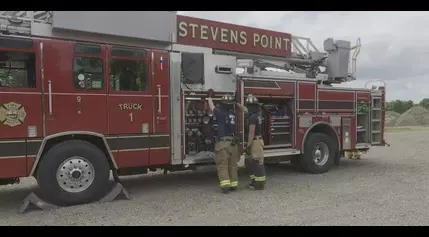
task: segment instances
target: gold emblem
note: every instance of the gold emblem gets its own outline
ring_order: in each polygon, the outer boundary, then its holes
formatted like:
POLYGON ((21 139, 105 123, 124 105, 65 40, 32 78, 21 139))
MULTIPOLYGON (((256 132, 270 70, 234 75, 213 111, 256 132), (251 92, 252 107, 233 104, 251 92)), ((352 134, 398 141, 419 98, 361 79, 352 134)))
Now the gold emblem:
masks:
POLYGON ((12 127, 14 127, 22 124, 24 121, 27 115, 24 107, 20 104, 14 102, 10 102, 8 103, 2 104, 0 107, 0 122, 5 125, 12 127))

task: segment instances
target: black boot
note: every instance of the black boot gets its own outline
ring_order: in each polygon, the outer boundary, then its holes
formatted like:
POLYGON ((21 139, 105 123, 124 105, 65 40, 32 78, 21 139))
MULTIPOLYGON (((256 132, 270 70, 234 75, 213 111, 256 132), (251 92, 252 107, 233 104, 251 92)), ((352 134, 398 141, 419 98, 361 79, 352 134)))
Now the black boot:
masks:
POLYGON ((247 185, 248 188, 254 188, 255 186, 255 180, 252 179, 250 184, 247 185))
POLYGON ((230 192, 230 187, 224 187, 226 188, 221 188, 222 192, 222 193, 227 194, 230 192))
POLYGON ((254 189, 257 190, 264 190, 265 188, 265 182, 263 181, 257 181, 259 182, 255 182, 254 185, 254 189))
POLYGON ((237 187, 230 187, 230 191, 236 191, 237 189, 237 187))

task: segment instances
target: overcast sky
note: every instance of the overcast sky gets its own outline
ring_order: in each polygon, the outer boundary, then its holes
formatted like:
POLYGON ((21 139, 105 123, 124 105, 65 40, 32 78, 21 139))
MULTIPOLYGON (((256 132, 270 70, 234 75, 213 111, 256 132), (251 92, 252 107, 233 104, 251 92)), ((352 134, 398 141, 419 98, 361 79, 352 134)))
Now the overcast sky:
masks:
POLYGON ((381 79, 387 82, 387 100, 400 99, 410 99, 418 103, 422 98, 429 97, 429 12, 316 12, 298 12, 272 11, 268 12, 260 11, 194 11, 179 11, 178 14, 243 25, 290 33, 297 36, 310 37, 319 50, 323 50, 323 41, 327 38, 332 37, 336 39, 350 40, 354 46, 356 39, 360 36, 362 45, 357 67, 357 80, 350 84, 354 86, 363 87, 367 81, 381 79))

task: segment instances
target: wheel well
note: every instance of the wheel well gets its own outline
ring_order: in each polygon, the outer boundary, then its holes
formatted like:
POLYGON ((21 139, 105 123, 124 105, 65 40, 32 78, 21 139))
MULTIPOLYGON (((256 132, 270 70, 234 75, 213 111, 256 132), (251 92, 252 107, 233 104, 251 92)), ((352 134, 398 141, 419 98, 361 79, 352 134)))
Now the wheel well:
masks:
POLYGON ((94 145, 100 149, 105 155, 108 160, 111 169, 115 169, 116 165, 111 154, 106 146, 105 142, 103 137, 87 134, 70 134, 66 135, 57 136, 47 139, 43 146, 42 142, 41 154, 39 150, 38 158, 37 156, 33 169, 34 171, 31 172, 30 176, 33 175, 34 177, 37 173, 39 161, 43 158, 44 154, 48 152, 55 145, 65 141, 72 140, 79 140, 86 141, 94 145))
POLYGON ((325 134, 332 138, 333 139, 337 149, 338 150, 340 146, 338 136, 336 132, 332 127, 331 125, 327 123, 321 122, 322 123, 315 124, 310 128, 304 136, 304 138, 301 147, 301 153, 304 153, 304 149, 303 148, 306 141, 310 136, 311 134, 316 133, 320 133, 325 134))

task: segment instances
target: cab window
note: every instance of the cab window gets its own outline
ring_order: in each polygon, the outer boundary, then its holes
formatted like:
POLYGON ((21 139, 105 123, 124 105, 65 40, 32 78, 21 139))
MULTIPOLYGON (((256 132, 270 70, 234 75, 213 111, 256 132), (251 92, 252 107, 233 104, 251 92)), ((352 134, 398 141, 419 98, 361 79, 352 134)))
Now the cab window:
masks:
POLYGON ((111 50, 112 59, 110 62, 110 77, 111 89, 114 91, 135 91, 146 92, 148 89, 148 81, 149 77, 148 72, 148 64, 146 60, 147 54, 145 50, 131 49, 120 47, 113 47, 111 50))
POLYGON ((73 69, 73 84, 75 89, 80 90, 103 90, 104 86, 103 60, 99 58, 93 57, 78 56, 74 58, 73 69))
POLYGON ((36 84, 35 53, 24 52, 4 51, 0 51, 0 87, 13 88, 36 88, 36 84))

